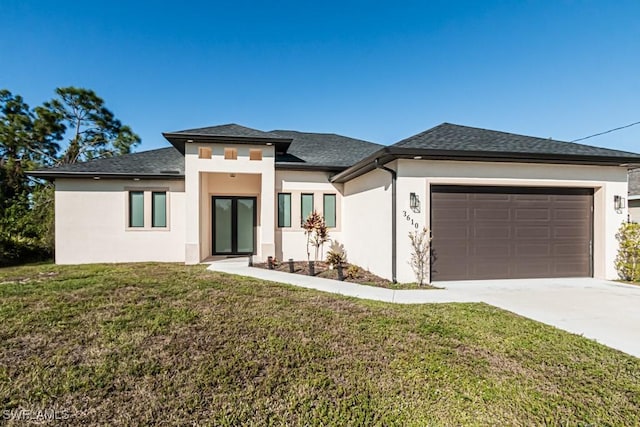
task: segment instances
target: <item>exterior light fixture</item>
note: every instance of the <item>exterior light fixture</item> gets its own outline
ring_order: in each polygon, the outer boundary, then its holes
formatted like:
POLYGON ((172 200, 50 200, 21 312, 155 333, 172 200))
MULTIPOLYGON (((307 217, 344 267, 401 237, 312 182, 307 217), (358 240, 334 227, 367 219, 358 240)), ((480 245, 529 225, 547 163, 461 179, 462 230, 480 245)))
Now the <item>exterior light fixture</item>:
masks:
POLYGON ((188 143, 192 143, 195 142, 191 139, 187 139, 186 142, 188 143))
POLYGON ((626 202, 625 198, 619 195, 614 195, 614 206, 615 210, 620 210, 626 207, 626 202))
POLYGON ((417 194, 411 191, 410 196, 410 207, 413 212, 419 213, 420 211, 420 202, 419 198, 417 194))
POLYGON ((236 174, 234 173, 230 173, 230 178, 235 178, 236 176, 236 174))
POLYGON ((266 144, 267 146, 271 146, 274 145, 270 142, 267 142, 266 144))
POLYGON ((414 156, 413 159, 418 160, 422 159, 422 156, 414 156))

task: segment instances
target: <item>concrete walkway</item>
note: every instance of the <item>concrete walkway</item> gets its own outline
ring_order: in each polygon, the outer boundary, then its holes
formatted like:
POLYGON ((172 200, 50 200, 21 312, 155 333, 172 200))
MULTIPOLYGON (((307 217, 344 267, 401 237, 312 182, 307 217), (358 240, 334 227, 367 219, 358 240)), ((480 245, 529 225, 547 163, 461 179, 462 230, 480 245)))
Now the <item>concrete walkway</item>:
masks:
POLYGON ((394 290, 282 272, 249 267, 246 258, 235 258, 212 262, 208 269, 227 273, 240 275, 348 296, 385 302, 409 304, 462 302, 483 302, 540 322, 589 338, 640 358, 640 287, 590 278, 508 280, 440 282, 434 285, 445 289, 427 290, 394 290))

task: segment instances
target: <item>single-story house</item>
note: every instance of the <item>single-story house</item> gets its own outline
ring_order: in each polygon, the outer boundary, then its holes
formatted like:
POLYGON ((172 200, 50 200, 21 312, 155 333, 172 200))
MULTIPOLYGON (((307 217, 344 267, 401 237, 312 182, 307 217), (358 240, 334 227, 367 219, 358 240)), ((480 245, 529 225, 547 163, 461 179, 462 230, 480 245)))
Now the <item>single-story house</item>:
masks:
POLYGON ((628 179, 628 201, 629 221, 640 223, 640 168, 629 170, 628 179))
POLYGON ((31 174, 55 182, 56 262, 61 264, 158 261, 196 264, 216 256, 253 255, 257 261, 274 255, 277 259, 307 259, 306 242, 301 223, 314 209, 324 216, 331 238, 345 246, 349 261, 383 277, 403 282, 415 281, 409 262, 411 253, 409 233, 427 227, 432 233, 431 281, 470 279, 563 277, 617 278, 613 263, 617 252, 616 231, 627 218, 627 209, 618 203, 627 193, 627 170, 640 162, 639 154, 445 123, 388 146, 337 135, 278 130, 267 132, 232 124, 164 133, 171 147, 35 171, 31 174))

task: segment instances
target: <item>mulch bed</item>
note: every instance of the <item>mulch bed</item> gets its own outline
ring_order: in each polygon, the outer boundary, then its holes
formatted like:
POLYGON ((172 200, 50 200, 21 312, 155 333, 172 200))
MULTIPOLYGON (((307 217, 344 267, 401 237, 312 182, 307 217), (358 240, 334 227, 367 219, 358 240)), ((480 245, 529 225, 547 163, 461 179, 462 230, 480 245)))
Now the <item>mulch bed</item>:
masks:
MULTIPOLYGON (((346 263, 343 268, 344 281, 354 283, 385 288, 400 289, 420 289, 431 288, 429 285, 421 287, 416 284, 394 284, 390 281, 380 277, 360 267, 346 263)), ((327 263, 322 261, 315 262, 315 277, 338 280, 338 273, 336 268, 331 269, 327 263)), ((309 275, 309 266, 307 261, 294 261, 293 274, 309 275)), ((290 269, 289 262, 278 262, 275 266, 274 270, 290 273, 290 269)), ((253 267, 268 269, 268 263, 254 263, 253 267)))

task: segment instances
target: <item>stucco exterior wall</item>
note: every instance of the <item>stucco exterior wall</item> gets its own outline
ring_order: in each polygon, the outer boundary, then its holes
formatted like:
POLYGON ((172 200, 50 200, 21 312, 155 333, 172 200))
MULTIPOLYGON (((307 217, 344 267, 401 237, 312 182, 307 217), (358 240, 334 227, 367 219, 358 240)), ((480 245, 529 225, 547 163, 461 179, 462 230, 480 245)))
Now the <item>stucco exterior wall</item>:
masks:
MULTIPOLYGON (((276 211, 276 216, 273 223, 275 231, 276 248, 275 255, 278 260, 287 260, 291 258, 295 260, 307 260, 307 254, 306 237, 301 226, 301 193, 314 193, 314 209, 323 216, 323 194, 336 194, 336 227, 329 229, 329 239, 344 244, 343 231, 343 206, 342 185, 329 183, 330 174, 326 172, 312 171, 300 171, 276 170, 275 177, 275 183, 274 203, 276 211), (291 227, 277 228, 277 193, 291 193, 291 227)), ((319 258, 323 260, 332 242, 327 242, 319 258)), ((312 250, 311 256, 312 260, 314 255, 312 250)))
MULTIPOLYGON (((259 178, 260 186, 258 193, 258 224, 273 224, 275 220, 274 187, 275 176, 274 161, 275 150, 273 146, 243 144, 220 144, 186 143, 185 150, 186 217, 190 219, 186 224, 186 235, 183 248, 186 264, 196 264, 210 256, 210 217, 210 196, 217 194, 233 195, 233 184, 219 185, 209 179, 209 174, 222 174, 231 179, 233 174, 237 178, 241 175, 254 175, 259 178), (249 160, 249 152, 252 148, 262 150, 262 160, 249 160), (237 150, 237 159, 224 159, 224 148, 233 148, 237 150), (210 148, 212 154, 211 158, 199 158, 199 148, 210 148)), ((259 261, 275 251, 275 238, 274 227, 259 226, 258 230, 256 256, 259 261)))
POLYGON ((636 199, 638 200, 629 200, 628 204, 629 220, 632 222, 640 223, 640 199, 636 199))
MULTIPOLYGON (((184 262, 185 216, 185 203, 184 182, 180 180, 131 180, 57 179, 55 183, 55 227, 56 237, 55 260, 57 264, 71 264, 157 261, 166 262, 184 262), (128 191, 167 191, 167 228, 151 228, 150 224, 142 229, 128 228, 128 191)), ((145 214, 150 216, 150 197, 145 200, 145 214)))
POLYGON ((616 231, 627 218, 626 210, 615 211, 613 203, 614 195, 627 195, 627 174, 625 168, 616 167, 514 163, 466 162, 417 160, 400 160, 398 168, 398 265, 398 281, 405 282, 415 280, 408 262, 410 250, 408 236, 411 222, 403 219, 403 211, 409 212, 409 192, 416 192, 422 204, 420 214, 411 212, 412 218, 420 225, 430 226, 429 204, 430 186, 442 184, 461 185, 555 186, 560 187, 594 188, 594 277, 606 279, 617 279, 617 274, 614 267, 614 261, 617 251, 616 231))
MULTIPOLYGON (((343 236, 349 262, 356 264, 382 277, 391 278, 392 274, 391 251, 391 243, 392 229, 391 212, 392 208, 391 201, 391 173, 381 170, 376 170, 344 183, 343 214, 343 236)), ((395 162, 387 165, 391 168, 395 168, 395 162)))

